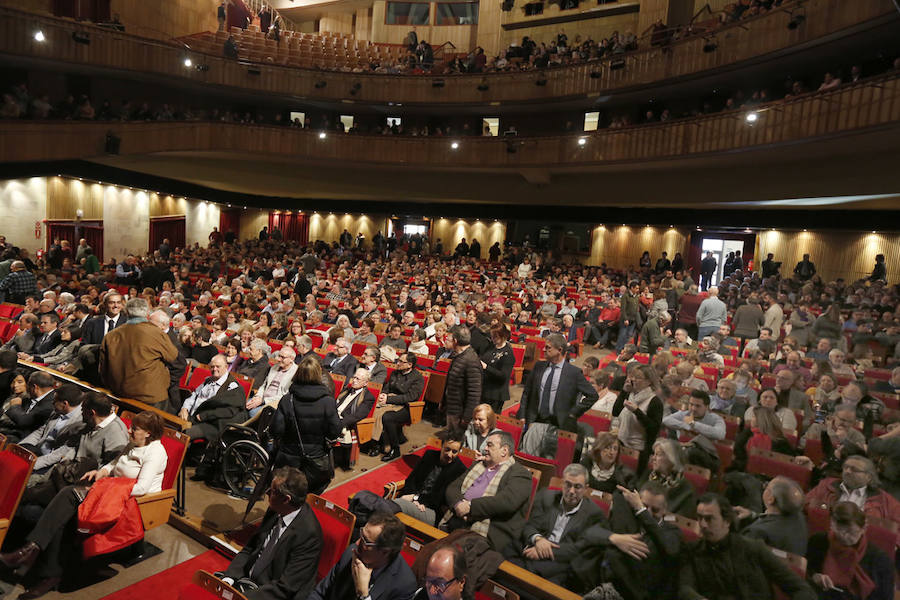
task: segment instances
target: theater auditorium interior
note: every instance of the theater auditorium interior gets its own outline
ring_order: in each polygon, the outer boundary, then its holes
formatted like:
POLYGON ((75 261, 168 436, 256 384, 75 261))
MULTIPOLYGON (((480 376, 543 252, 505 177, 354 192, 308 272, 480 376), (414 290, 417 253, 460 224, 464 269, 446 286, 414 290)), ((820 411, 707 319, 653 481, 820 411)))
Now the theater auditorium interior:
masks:
POLYGON ((888 600, 900 598, 900 1, 886 0, 0 0, 0 597, 12 599, 521 600, 768 599, 888 600))

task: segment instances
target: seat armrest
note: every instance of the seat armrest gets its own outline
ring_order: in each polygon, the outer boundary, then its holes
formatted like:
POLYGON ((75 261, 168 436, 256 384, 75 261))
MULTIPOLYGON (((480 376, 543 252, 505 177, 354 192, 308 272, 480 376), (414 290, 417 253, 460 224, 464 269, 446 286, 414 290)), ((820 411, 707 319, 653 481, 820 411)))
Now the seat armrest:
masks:
POLYGON ((358 444, 364 444, 372 440, 372 435, 374 427, 375 421, 373 417, 367 417, 357 422, 356 427, 358 444))
POLYGON ((170 489, 155 493, 143 495, 136 498, 141 515, 145 531, 152 529, 167 522, 175 496, 175 489, 170 489))

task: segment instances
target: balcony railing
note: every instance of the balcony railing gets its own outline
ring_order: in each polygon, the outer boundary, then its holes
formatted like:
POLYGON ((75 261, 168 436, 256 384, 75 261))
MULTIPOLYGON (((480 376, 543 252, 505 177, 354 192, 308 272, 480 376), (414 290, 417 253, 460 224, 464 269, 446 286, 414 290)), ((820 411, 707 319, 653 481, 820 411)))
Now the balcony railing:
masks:
POLYGON ((104 154, 108 133, 121 139, 120 154, 129 155, 182 151, 197 152, 231 152, 256 156, 273 155, 299 160, 334 161, 343 164, 382 164, 466 169, 582 167, 619 163, 694 157, 796 143, 895 126, 900 122, 900 77, 895 72, 828 92, 810 94, 790 100, 759 106, 752 111, 756 117, 752 123, 747 119, 748 111, 733 111, 669 122, 572 135, 534 138, 432 137, 374 136, 320 132, 316 130, 210 122, 148 122, 0 121, 0 162, 91 158, 104 154))
POLYGON ((795 29, 787 28, 792 15, 782 9, 717 30, 706 36, 697 36, 660 48, 650 48, 599 61, 537 71, 437 77, 428 76, 342 73, 242 62, 191 52, 183 44, 162 42, 61 19, 40 16, 7 8, 0 8, 0 53, 150 74, 166 78, 222 86, 256 90, 261 93, 321 100, 341 100, 353 97, 353 102, 462 104, 486 104, 494 102, 542 102, 560 98, 591 97, 708 71, 830 38, 845 31, 898 18, 892 0, 807 0, 800 9, 807 18, 795 29), (75 43, 74 33, 87 34, 90 43, 75 43), (38 43, 33 35, 40 28, 45 40, 38 43), (713 52, 703 52, 712 40, 717 47, 713 52), (611 61, 623 61, 620 68, 611 68, 611 61), (193 60, 190 68, 184 66, 187 57, 193 60), (547 82, 540 86, 534 85, 538 78, 547 82))

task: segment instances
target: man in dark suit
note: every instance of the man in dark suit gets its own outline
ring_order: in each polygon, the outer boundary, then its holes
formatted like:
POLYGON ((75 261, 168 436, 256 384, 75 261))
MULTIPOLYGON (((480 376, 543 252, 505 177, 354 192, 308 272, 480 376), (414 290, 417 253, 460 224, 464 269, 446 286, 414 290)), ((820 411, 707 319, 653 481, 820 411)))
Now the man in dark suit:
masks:
POLYGON ((568 345, 564 337, 558 334, 551 334, 545 347, 546 360, 538 363, 527 378, 518 417, 525 420, 527 428, 536 423, 554 426, 565 431, 578 432, 577 419, 590 409, 594 402, 598 400, 599 394, 587 380, 580 369, 566 360, 566 349, 568 345))
POLYGON ((504 553, 510 561, 559 585, 567 586, 570 574, 577 565, 579 557, 590 549, 584 542, 585 535, 590 528, 599 525, 606 527, 606 521, 600 508, 588 496, 588 474, 586 468, 578 463, 567 466, 563 474, 562 490, 542 489, 535 498, 531 514, 518 539, 514 539, 506 549, 504 553))
POLYGON ((373 393, 367 388, 370 372, 365 367, 359 367, 343 388, 337 398, 337 412, 343 424, 341 435, 339 451, 335 459, 336 464, 346 470, 350 470, 350 449, 352 445, 352 430, 360 420, 367 418, 375 405, 376 399, 373 393))
POLYGON ((334 374, 343 375, 346 379, 350 379, 353 375, 358 367, 358 362, 356 358, 349 353, 351 346, 350 341, 344 338, 339 338, 335 344, 335 351, 327 354, 322 360, 323 366, 326 370, 334 374))
POLYGON ((54 380, 52 376, 39 370, 28 375, 27 390, 31 399, 13 398, 10 402, 10 406, 0 418, 0 434, 6 435, 8 443, 16 443, 38 428, 42 426, 54 412, 54 380))
POLYGON ((100 315, 89 320, 83 325, 82 340, 82 347, 89 345, 99 345, 102 341, 103 337, 110 331, 126 323, 127 317, 124 313, 123 309, 124 305, 123 297, 117 293, 108 293, 104 300, 104 312, 100 315))
POLYGON ((448 486, 466 471, 465 465, 458 457, 464 439, 462 430, 451 430, 442 434, 442 443, 441 450, 427 450, 406 479, 402 491, 403 495, 393 500, 404 513, 430 525, 435 525, 437 518, 446 509, 445 492, 448 486))
MULTIPOLYGON (((609 517, 611 530, 616 533, 608 538, 615 548, 606 549, 605 558, 611 570, 611 579, 617 591, 627 600, 647 600, 652 597, 673 598, 677 596, 677 574, 679 554, 681 547, 681 532, 676 523, 664 520, 668 509, 666 489, 656 482, 648 482, 637 492, 620 486, 619 491, 615 493, 609 517), (616 537, 627 539, 623 544, 616 537)), ((587 580, 592 586, 596 581, 587 580)))
POLYGON ((211 359, 209 366, 212 373, 185 401, 179 413, 179 417, 193 424, 186 432, 192 439, 205 438, 212 444, 217 439, 222 426, 230 422, 243 409, 246 398, 246 391, 227 370, 227 362, 221 353, 211 359))
POLYGON ((371 346, 366 348, 360 360, 361 367, 365 368, 370 371, 370 376, 369 380, 373 383, 384 384, 387 377, 387 368, 380 362, 381 356, 381 351, 376 346, 371 346))
POLYGON ((259 587, 255 590, 246 593, 250 600, 305 600, 314 586, 323 543, 321 527, 312 510, 306 503, 307 483, 305 475, 295 467, 281 467, 275 471, 267 494, 269 507, 258 530, 233 560, 224 573, 217 573, 228 585, 234 585, 235 581, 248 579, 259 587))
MULTIPOLYGON (((41 334, 35 341, 33 348, 28 354, 34 356, 40 356, 48 353, 61 343, 61 335, 58 329, 59 317, 56 313, 41 314, 39 327, 41 334)), ((24 358, 21 354, 19 358, 24 358)))
POLYGON ((340 560, 319 583, 309 596, 307 600, 411 600, 418 587, 414 574, 400 553, 405 535, 405 526, 393 515, 377 511, 368 520, 365 526, 361 529, 358 541, 344 552, 340 560))

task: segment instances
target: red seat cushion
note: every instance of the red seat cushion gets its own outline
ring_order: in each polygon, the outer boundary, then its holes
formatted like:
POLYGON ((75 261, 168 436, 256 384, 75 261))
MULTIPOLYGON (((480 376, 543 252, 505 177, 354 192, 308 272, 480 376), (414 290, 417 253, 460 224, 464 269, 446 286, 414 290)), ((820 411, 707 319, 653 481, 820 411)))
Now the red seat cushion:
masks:
POLYGON ((177 440, 164 435, 160 440, 166 450, 167 456, 167 463, 163 478, 162 489, 166 490, 174 488, 176 478, 179 472, 186 446, 177 440))
POLYGON ((329 511, 321 511, 313 508, 315 515, 321 526, 323 535, 323 545, 316 579, 322 579, 338 561, 349 544, 351 533, 350 528, 329 511))

